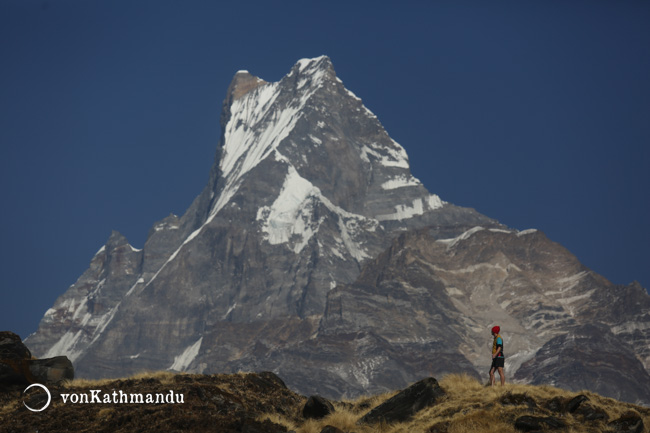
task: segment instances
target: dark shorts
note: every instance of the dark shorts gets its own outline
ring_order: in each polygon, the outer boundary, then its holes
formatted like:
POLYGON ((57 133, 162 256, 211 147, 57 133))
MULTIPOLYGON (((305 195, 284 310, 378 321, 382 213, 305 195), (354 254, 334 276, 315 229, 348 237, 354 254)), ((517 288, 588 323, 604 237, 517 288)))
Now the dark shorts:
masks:
POLYGON ((495 369, 500 367, 503 368, 504 366, 504 362, 505 358, 503 357, 495 357, 497 358, 493 358, 491 369, 494 368, 496 368, 495 369))

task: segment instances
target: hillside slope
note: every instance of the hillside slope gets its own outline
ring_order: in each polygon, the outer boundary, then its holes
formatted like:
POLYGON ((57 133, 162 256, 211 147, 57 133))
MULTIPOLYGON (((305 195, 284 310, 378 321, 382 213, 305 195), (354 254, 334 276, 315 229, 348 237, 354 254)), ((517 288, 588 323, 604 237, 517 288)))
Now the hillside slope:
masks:
POLYGON ((142 375, 126 379, 93 381, 79 380, 52 390, 52 404, 40 413, 31 412, 24 407, 23 402, 38 407, 44 403, 38 395, 23 394, 21 389, 0 392, 0 433, 36 431, 61 432, 176 432, 180 431, 269 433, 293 431, 297 433, 318 433, 322 431, 367 433, 380 431, 386 433, 409 432, 510 432, 523 431, 524 421, 539 419, 544 423, 558 422, 565 426, 563 431, 580 432, 643 432, 650 423, 650 409, 620 402, 587 392, 578 394, 547 386, 510 385, 488 388, 466 375, 449 375, 439 382, 445 394, 432 405, 419 411, 408 421, 393 423, 359 424, 359 419, 374 408, 387 401, 395 392, 373 397, 364 397, 351 402, 332 401, 334 412, 321 419, 305 419, 303 412, 307 398, 288 389, 280 378, 271 373, 243 373, 228 375, 171 374, 167 372, 142 375), (183 403, 135 404, 117 402, 73 404, 70 395, 92 395, 93 391, 102 396, 121 393, 164 394, 174 393, 183 396, 183 403), (63 395, 67 395, 67 403, 63 403, 63 395))

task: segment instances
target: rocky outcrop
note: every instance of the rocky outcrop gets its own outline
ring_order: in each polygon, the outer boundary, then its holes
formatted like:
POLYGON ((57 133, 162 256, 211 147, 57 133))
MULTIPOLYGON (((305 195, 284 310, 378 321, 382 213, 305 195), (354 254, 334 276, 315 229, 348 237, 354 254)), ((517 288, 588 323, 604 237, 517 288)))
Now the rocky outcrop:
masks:
POLYGON ((547 430, 557 430, 566 428, 566 424, 561 420, 554 416, 544 417, 530 416, 526 415, 518 418, 515 422, 515 428, 525 432, 547 430))
POLYGON ((326 399, 320 396, 310 396, 304 406, 302 412, 303 417, 307 419, 320 419, 325 417, 330 414, 335 412, 334 405, 326 399))
POLYGON ((0 359, 31 359, 32 355, 28 348, 23 343, 20 336, 10 331, 2 331, 0 334, 0 359))
POLYGON ((644 424, 641 418, 638 413, 632 412, 628 412, 612 422, 608 423, 608 427, 610 428, 613 433, 643 433, 644 429, 644 424))
POLYGON ((30 381, 33 382, 47 384, 56 384, 74 379, 74 367, 70 360, 65 355, 51 358, 31 360, 28 364, 29 373, 31 377, 30 381))
POLYGON ((11 385, 16 384, 29 383, 26 376, 28 373, 27 362, 32 358, 31 353, 27 347, 23 344, 21 338, 15 333, 8 331, 2 331, 0 334, 0 385, 11 385))
POLYGON ((420 381, 412 385, 394 396, 369 412, 360 419, 358 423, 365 424, 376 424, 382 422, 388 423, 401 422, 408 420, 418 412, 434 404, 445 395, 444 391, 439 385, 435 378, 431 377, 420 381))
POLYGON ((23 385, 32 383, 49 384, 57 384, 74 378, 74 369, 72 364, 66 356, 60 356, 44 359, 33 359, 29 350, 23 343, 18 335, 9 331, 1 331, 0 336, 0 387, 9 387, 15 385, 23 385))

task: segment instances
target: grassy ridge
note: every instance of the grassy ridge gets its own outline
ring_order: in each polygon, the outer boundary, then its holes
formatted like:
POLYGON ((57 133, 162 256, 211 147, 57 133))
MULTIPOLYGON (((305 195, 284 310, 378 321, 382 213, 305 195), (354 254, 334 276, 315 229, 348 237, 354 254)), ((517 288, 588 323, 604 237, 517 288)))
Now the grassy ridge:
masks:
POLYGON ((305 420, 301 414, 307 398, 284 387, 280 379, 271 374, 250 373, 204 375, 156 372, 142 374, 123 379, 91 380, 75 380, 51 390, 54 396, 52 406, 37 415, 23 408, 23 388, 0 394, 0 433, 26 431, 69 432, 182 432, 234 432, 243 431, 265 433, 320 433, 328 424, 345 432, 366 433, 458 433, 462 432, 515 433, 515 420, 524 415, 559 418, 567 427, 560 431, 574 433, 611 431, 609 423, 627 415, 642 419, 647 431, 650 426, 650 409, 610 399, 588 392, 575 393, 552 387, 511 384, 505 386, 487 387, 467 375, 449 375, 439 381, 446 394, 435 405, 419 412, 409 421, 391 424, 359 425, 358 420, 370 410, 395 395, 398 391, 375 396, 362 397, 352 401, 333 402, 335 412, 320 420, 305 420), (171 390, 185 394, 184 404, 64 404, 57 395, 73 392, 81 393, 100 388, 106 392, 121 390, 125 392, 167 392, 171 390), (580 394, 588 398, 579 406, 596 412, 601 419, 591 420, 585 418, 585 412, 568 413, 561 406, 580 394))
POLYGON ((548 386, 540 386, 509 384, 504 386, 486 387, 473 378, 465 375, 448 375, 441 380, 440 384, 447 394, 438 404, 420 412, 411 420, 403 423, 372 425, 358 425, 357 421, 368 411, 367 406, 375 407, 393 396, 395 392, 369 398, 363 398, 350 402, 334 402, 336 412, 320 420, 308 420, 297 423, 288 417, 275 414, 265 414, 259 419, 267 419, 297 433, 320 433, 325 426, 330 425, 336 427, 345 432, 368 433, 372 432, 389 433, 436 432, 459 433, 471 432, 482 433, 500 433, 519 432, 515 427, 515 420, 521 416, 529 415, 536 416, 557 415, 568 427, 562 431, 577 433, 608 431, 607 423, 631 413, 637 414, 642 418, 647 430, 650 425, 650 409, 621 402, 586 391, 575 393, 548 386), (583 416, 566 413, 558 414, 544 408, 552 402, 568 401, 581 393, 588 398, 586 404, 606 414, 608 421, 587 422, 583 416), (507 404, 512 400, 516 401, 518 397, 529 402, 534 401, 537 407, 532 408, 525 404, 507 404))

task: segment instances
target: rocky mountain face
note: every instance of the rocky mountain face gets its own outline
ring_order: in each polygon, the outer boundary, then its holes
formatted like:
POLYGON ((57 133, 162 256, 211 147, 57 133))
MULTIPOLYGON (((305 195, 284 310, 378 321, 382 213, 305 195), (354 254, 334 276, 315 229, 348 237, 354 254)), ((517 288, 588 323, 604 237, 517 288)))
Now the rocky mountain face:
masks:
POLYGON ((414 380, 429 371, 439 372, 462 371, 486 378, 490 365, 491 338, 489 328, 497 322, 505 339, 506 371, 510 379, 525 383, 554 385, 575 391, 590 389, 603 394, 645 404, 650 402, 649 348, 650 298, 639 285, 617 286, 581 265, 573 255, 538 231, 520 232, 494 228, 473 227, 455 238, 441 239, 436 231, 429 228, 409 231, 395 239, 389 249, 367 264, 353 285, 342 284, 329 293, 327 307, 314 346, 328 346, 336 361, 332 367, 343 380, 336 384, 354 395, 376 380, 379 385, 371 390, 377 392, 414 380))
POLYGON ((135 249, 116 231, 92 259, 89 269, 55 302, 27 343, 36 356, 68 355, 80 377, 121 377, 145 369, 186 371, 199 373, 272 370, 290 379, 288 385, 305 394, 319 393, 334 397, 398 388, 423 377, 459 371, 484 376, 489 366, 490 325, 500 323, 506 342, 507 368, 510 378, 579 388, 582 374, 603 374, 603 393, 613 392, 613 381, 626 380, 620 399, 650 402, 648 373, 650 366, 650 299, 641 286, 616 286, 582 266, 570 253, 538 232, 512 230, 473 210, 442 201, 411 175, 406 151, 390 138, 376 117, 339 80, 328 57, 300 60, 280 82, 270 83, 239 70, 228 89, 221 116, 222 133, 209 182, 182 217, 172 215, 153 225, 143 249, 135 249), (587 347, 611 354, 605 363, 590 357, 587 347), (566 357, 591 366, 583 370, 565 362, 566 357), (616 365, 630 365, 624 372, 617 371, 616 365))

